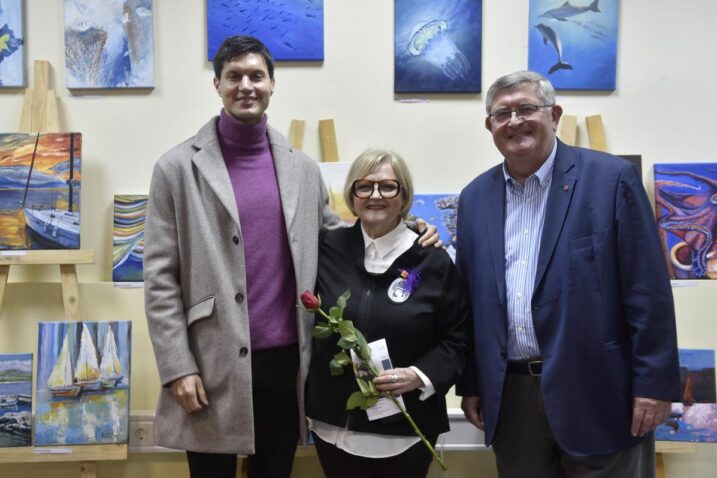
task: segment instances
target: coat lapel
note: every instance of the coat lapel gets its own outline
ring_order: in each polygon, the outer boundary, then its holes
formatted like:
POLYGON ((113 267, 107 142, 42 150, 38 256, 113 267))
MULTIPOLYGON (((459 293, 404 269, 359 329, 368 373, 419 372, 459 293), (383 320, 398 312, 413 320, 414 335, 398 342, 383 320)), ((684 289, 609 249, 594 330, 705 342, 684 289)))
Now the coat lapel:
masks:
MULTIPOLYGON (((492 253, 493 267, 500 303, 504 305, 506 298, 505 269, 505 237, 504 233, 505 219, 505 180, 502 171, 502 166, 496 168, 493 177, 493 182, 491 186, 487 191, 485 203, 482 206, 486 212, 486 228, 488 235, 488 239, 492 253)), ((475 237, 481 237, 481 231, 476 231, 475 237)), ((484 226, 477 220, 476 224, 479 228, 484 226)))
POLYGON ((293 148, 283 136, 276 130, 268 125, 268 132, 276 173, 287 232, 289 231, 295 217, 299 201, 299 190, 302 180, 300 162, 293 157, 293 148))
POLYGON ((576 182, 574 157, 559 140, 552 180, 545 211, 545 220, 541 240, 536 275, 533 291, 538 290, 552 256, 566 218, 570 203, 573 196, 576 182))

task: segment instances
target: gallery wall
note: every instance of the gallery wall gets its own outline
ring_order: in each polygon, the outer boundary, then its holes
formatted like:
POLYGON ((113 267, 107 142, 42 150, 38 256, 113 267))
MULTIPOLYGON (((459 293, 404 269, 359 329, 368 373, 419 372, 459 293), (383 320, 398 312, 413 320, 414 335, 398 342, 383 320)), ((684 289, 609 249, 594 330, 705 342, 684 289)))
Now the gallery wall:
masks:
MULTIPOLYGON (((154 90, 71 92, 66 89, 61 0, 26 0, 25 37, 27 76, 32 83, 32 60, 49 60, 64 130, 83 133, 82 196, 82 248, 96 251, 95 265, 79 266, 82 316, 84 320, 133 320, 132 410, 153 410, 159 386, 143 310, 142 289, 116 289, 111 284, 113 194, 146 194, 154 161, 166 150, 195 133, 222 105, 212 85, 213 72, 206 59, 205 2, 201 0, 154 0, 155 86, 154 90)), ((349 162, 368 146, 395 148, 410 164, 418 193, 458 192, 471 178, 501 160, 484 125, 485 110, 484 95, 393 95, 393 0, 325 0, 325 60, 321 63, 281 63, 276 68, 276 89, 268 112, 270 124, 286 132, 293 117, 307 122, 304 151, 319 159, 318 120, 334 118, 340 158, 349 162)), ((619 13, 617 88, 614 92, 558 94, 566 113, 579 116, 579 144, 586 145, 585 115, 602 114, 609 151, 622 154, 642 154, 644 182, 652 195, 652 164, 664 162, 717 162, 714 144, 717 102, 712 79, 717 75, 716 34, 717 3, 710 0, 676 1, 623 0, 619 13)), ((9 354, 36 350, 38 321, 63 319, 58 271, 48 266, 13 268, 0 315, 0 351, 9 354)), ((497 76, 527 66, 528 10, 526 0, 483 0, 483 92, 497 76)), ((680 347, 717 349, 716 281, 705 281, 674 288, 680 347)), ((666 462, 669 477, 711 477, 717 464, 717 447, 699 444, 696 455, 669 455, 666 462)), ((131 464, 111 466, 111 476, 165 476, 163 470, 185 469, 166 458, 133 457, 131 464)), ((22 89, 0 89, 0 132, 17 131, 22 107, 22 89)), ((484 453, 479 457, 458 457, 451 476, 472 476, 476 468, 490 467, 491 458, 484 453)), ((12 465, 7 476, 51 476, 42 466, 29 475, 27 465, 12 465)), ((296 476, 313 476, 310 471, 298 470, 296 476)), ((74 469, 61 465, 69 477, 74 469)))

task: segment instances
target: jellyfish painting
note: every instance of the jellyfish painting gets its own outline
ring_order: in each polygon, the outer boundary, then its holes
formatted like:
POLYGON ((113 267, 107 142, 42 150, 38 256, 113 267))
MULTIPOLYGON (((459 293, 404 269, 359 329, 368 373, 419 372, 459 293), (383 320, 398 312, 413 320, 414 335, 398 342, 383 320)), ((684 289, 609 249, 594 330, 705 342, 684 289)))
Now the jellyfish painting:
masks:
POLYGON ((411 92, 480 92, 481 42, 481 23, 482 5, 480 0, 443 0, 439 1, 415 0, 395 0, 395 82, 394 91, 398 93, 411 92))

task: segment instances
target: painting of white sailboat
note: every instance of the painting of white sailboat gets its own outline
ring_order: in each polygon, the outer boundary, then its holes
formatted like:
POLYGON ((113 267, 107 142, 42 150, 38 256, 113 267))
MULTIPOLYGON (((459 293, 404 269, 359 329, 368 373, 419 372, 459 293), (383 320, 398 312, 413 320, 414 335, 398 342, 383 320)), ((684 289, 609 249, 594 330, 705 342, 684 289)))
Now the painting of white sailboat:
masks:
POLYGON ((36 381, 36 400, 35 445, 68 445, 126 443, 128 438, 130 357, 131 347, 131 322, 127 321, 111 322, 42 322, 39 327, 38 366, 36 381))

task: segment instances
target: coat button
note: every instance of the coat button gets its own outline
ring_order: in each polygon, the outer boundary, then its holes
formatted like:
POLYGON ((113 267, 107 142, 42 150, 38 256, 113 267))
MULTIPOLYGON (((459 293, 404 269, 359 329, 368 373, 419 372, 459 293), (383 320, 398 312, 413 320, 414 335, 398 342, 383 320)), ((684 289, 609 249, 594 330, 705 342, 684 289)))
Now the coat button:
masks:
POLYGON ((238 245, 239 243, 239 237, 235 235, 236 236, 233 236, 232 240, 235 245, 238 245))
POLYGON ((244 300, 244 296, 242 293, 238 293, 235 295, 235 299, 237 303, 242 303, 244 300))
POLYGON ((248 354, 248 349, 245 347, 241 347, 239 352, 239 356, 242 357, 246 357, 248 354))

